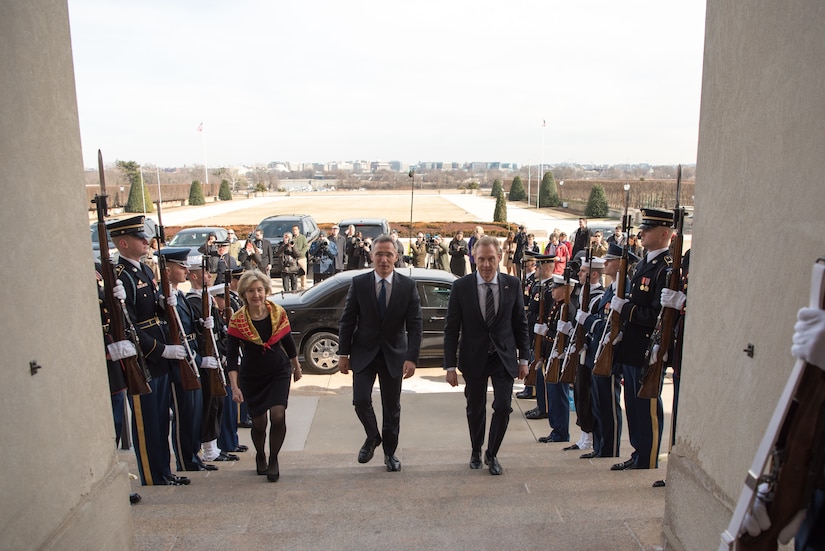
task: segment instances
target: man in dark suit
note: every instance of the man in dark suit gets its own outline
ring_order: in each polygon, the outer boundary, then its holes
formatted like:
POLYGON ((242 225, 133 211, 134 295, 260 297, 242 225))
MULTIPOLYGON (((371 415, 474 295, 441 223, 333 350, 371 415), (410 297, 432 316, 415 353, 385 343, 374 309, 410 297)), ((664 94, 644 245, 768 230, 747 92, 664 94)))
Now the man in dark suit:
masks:
POLYGON ((253 242, 262 261, 262 271, 267 275, 271 275, 270 273, 275 259, 275 255, 269 240, 263 237, 263 231, 260 229, 255 229, 253 242))
POLYGON ((530 346, 522 291, 518 278, 498 272, 502 254, 498 240, 490 236, 483 236, 474 243, 474 256, 478 271, 460 278, 454 283, 449 301, 444 336, 444 367, 447 371, 446 380, 452 387, 458 384, 456 368, 460 369, 465 380, 466 411, 472 448, 470 468, 481 469, 481 451, 485 434, 487 381, 491 378, 494 392, 493 409, 485 459, 491 474, 500 475, 503 471, 496 457, 506 431, 510 414, 514 378, 522 379, 527 375, 530 346))
POLYGON ((422 313, 419 295, 414 280, 393 271, 398 254, 391 236, 381 235, 374 240, 372 248, 373 271, 354 277, 347 298, 345 308, 340 320, 339 341, 339 369, 344 375, 353 370, 353 403, 357 415, 364 427, 367 438, 359 452, 358 461, 365 464, 372 459, 376 447, 383 442, 387 470, 392 472, 401 470, 401 464, 395 454, 398 443, 402 378, 409 378, 414 374, 419 355, 422 338, 422 313), (380 434, 372 404, 372 390, 377 375, 381 392, 383 427, 380 434))

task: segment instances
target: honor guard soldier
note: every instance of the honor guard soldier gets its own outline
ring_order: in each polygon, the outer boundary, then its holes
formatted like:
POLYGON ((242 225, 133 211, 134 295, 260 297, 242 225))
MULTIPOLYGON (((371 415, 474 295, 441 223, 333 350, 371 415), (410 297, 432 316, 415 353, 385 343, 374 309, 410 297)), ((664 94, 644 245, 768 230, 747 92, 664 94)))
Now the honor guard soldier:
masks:
MULTIPOLYGON (((532 287, 535 282, 537 273, 536 266, 536 261, 531 257, 527 257, 523 259, 523 267, 524 277, 522 282, 522 286, 525 312, 528 309, 531 298, 531 291, 532 287)), ((535 399, 535 394, 534 389, 536 376, 535 369, 533 367, 524 381, 524 389, 515 395, 520 399, 535 399)), ((534 338, 531 332, 530 339, 534 338)), ((528 324, 532 328, 532 324, 528 324)))
POLYGON ((620 365, 624 379, 625 405, 631 445, 635 448, 631 458, 624 462, 613 465, 612 470, 657 468, 664 420, 661 396, 653 400, 638 397, 637 393, 641 385, 643 369, 647 365, 646 355, 657 321, 661 307, 660 299, 662 290, 667 287, 669 269, 673 261, 669 250, 673 229, 673 212, 656 209, 642 209, 643 220, 640 226, 640 243, 647 252, 636 268, 635 272, 629 282, 629 291, 626 298, 612 297, 610 309, 622 315, 622 338, 616 351, 616 362, 620 365))
MULTIPOLYGON (((534 346, 537 328, 542 327, 542 337, 546 334, 547 319, 553 311, 552 306, 554 302, 550 289, 555 257, 551 255, 543 255, 539 263, 534 253, 524 256, 524 276, 523 291, 525 295, 525 305, 531 349, 531 354, 535 356, 534 346), (527 275, 527 262, 532 263, 533 271, 527 275), (544 301, 540 300, 544 294, 544 301), (540 311, 543 303, 544 309, 540 311)), ((531 357, 531 365, 533 370, 525 380, 525 390, 515 396, 519 398, 537 398, 537 403, 536 407, 525 412, 525 418, 530 419, 543 419, 548 417, 547 396, 544 385, 543 364, 534 364, 537 358, 531 357), (535 383, 531 386, 526 385, 528 377, 535 383)), ((546 345, 542 343, 542 357, 546 359, 546 345)))
POLYGON ((238 267, 238 264, 235 258, 229 253, 230 249, 230 241, 216 241, 215 244, 217 248, 218 257, 217 268, 214 279, 214 284, 219 285, 224 283, 225 273, 227 269, 231 270, 238 267))
MULTIPOLYGON (((584 459, 599 457, 618 457, 620 452, 620 444, 622 432, 622 409, 620 404, 621 384, 621 371, 616 363, 608 376, 591 376, 592 407, 595 418, 593 441, 593 450, 580 456, 584 459)), ((610 311, 610 304, 616 289, 616 279, 623 251, 621 246, 613 243, 608 246, 608 251, 602 259, 604 263, 603 273, 613 280, 589 314, 584 319, 581 309, 577 314, 577 320, 580 324, 583 317, 584 328, 587 332, 587 353, 585 359, 586 365, 592 370, 595 364, 599 344, 605 334, 609 334, 608 322, 610 311)), ((640 259, 628 251, 628 263, 636 263, 640 259)))
MULTIPOLYGON (((571 344, 567 354, 578 355, 574 388, 574 403, 577 416, 576 424, 581 428, 581 438, 574 444, 565 448, 565 451, 572 450, 587 450, 593 447, 594 433, 599 432, 597 419, 593 405, 592 372, 595 347, 587 346, 585 319, 597 310, 599 302, 604 292, 604 288, 600 283, 604 270, 604 260, 594 256, 589 262, 586 258, 582 263, 578 273, 578 278, 582 283, 571 297, 571 311, 575 313, 577 332, 580 324, 585 336, 585 350, 575 350, 576 343, 571 344), (584 285, 589 285, 588 304, 581 304, 584 289, 584 285)), ((568 362, 573 358, 567 358, 568 362)))
POLYGON ((185 358, 185 349, 181 346, 167 344, 169 336, 158 286, 151 269, 139 260, 149 252, 149 236, 145 227, 145 217, 137 216, 107 224, 108 232, 120 255, 115 270, 116 277, 121 281, 126 293, 125 303, 127 311, 135 326, 141 349, 151 376, 151 393, 129 398, 133 413, 133 437, 141 483, 145 485, 186 485, 191 481, 185 477, 173 475, 170 468, 169 433, 170 419, 169 415, 171 387, 170 378, 172 367, 171 361, 185 358))

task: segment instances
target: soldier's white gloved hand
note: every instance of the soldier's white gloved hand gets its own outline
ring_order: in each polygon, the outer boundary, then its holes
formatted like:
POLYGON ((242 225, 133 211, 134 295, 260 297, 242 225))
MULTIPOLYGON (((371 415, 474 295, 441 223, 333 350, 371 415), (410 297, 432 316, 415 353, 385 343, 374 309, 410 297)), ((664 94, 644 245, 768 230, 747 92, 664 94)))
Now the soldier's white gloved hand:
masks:
POLYGON ((112 361, 119 361, 119 360, 137 355, 136 349, 133 343, 128 340, 122 340, 111 343, 107 345, 107 350, 112 361))
POLYGON ((169 292, 166 296, 166 304, 171 307, 176 307, 177 303, 177 294, 175 290, 170 288, 169 292))
POLYGON ((574 341, 566 351, 566 355, 572 357, 576 354, 577 350, 576 348, 575 341, 574 341))
POLYGON ((663 307, 667 307, 678 310, 681 310, 686 300, 686 295, 680 291, 675 291, 668 288, 664 288, 661 293, 660 302, 663 307))
POLYGON ((205 356, 207 357, 202 357, 200 365, 201 369, 218 369, 219 364, 216 358, 211 356, 205 356))
POLYGON ((576 323, 580 325, 583 325, 586 321, 590 314, 589 312, 581 309, 579 309, 576 314, 575 319, 576 323))
POLYGON ((750 510, 746 514, 739 534, 742 535, 746 532, 751 536, 757 536, 762 532, 770 528, 771 522, 766 509, 766 500, 770 487, 767 483, 761 483, 758 487, 757 495, 750 510))
POLYGON ((554 346, 553 349, 549 357, 549 360, 553 360, 559 357, 559 354, 556 348, 554 346))
POLYGON ((660 347, 660 345, 656 344, 653 348, 650 355, 649 361, 649 365, 653 365, 656 361, 660 347))
POLYGON ((621 313, 623 307, 628 301, 628 299, 621 298, 616 296, 614 296, 611 300, 610 306, 612 310, 621 313))
POLYGON ((620 331, 617 336, 616 339, 614 339, 612 344, 615 346, 621 342, 623 338, 623 333, 624 332, 620 331))
POLYGON ((558 320, 557 325, 557 332, 566 335, 570 335, 572 328, 572 323, 562 320, 558 320))
POLYGON ((533 329, 535 334, 536 334, 544 336, 547 332, 549 327, 545 324, 541 324, 535 323, 533 329))
POLYGON ((113 295, 117 300, 126 300, 126 294, 125 289, 122 283, 119 279, 116 279, 112 289, 113 295))
POLYGON ((180 345, 166 345, 163 352, 161 354, 163 358, 173 360, 181 360, 186 358, 186 351, 184 346, 180 345))
POLYGON ((210 330, 214 328, 214 320, 212 316, 208 316, 204 319, 201 319, 202 324, 204 329, 206 329, 210 330))
POLYGON ((825 311, 808 307, 799 309, 793 337, 791 352, 794 356, 820 368, 825 369, 825 311))

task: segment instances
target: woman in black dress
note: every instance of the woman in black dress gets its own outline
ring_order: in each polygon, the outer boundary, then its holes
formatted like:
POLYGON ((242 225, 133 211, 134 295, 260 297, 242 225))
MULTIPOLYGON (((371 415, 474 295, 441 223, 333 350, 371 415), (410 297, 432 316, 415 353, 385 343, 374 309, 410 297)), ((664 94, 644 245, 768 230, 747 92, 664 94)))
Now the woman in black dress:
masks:
POLYGON ((251 436, 256 450, 256 468, 259 475, 266 475, 269 482, 276 482, 279 477, 278 455, 286 434, 285 414, 291 378, 297 382, 302 375, 295 344, 291 335, 289 321, 285 311, 282 307, 267 300, 267 296, 271 293, 270 278, 261 272, 255 270, 244 273, 239 282, 238 291, 245 305, 232 316, 229 327, 227 365, 232 392, 232 399, 237 403, 245 402, 252 418, 251 436), (270 425, 268 462, 264 447, 266 440, 267 414, 270 425), (239 366, 238 359, 242 350, 242 355, 239 366))
POLYGON ((469 253, 467 242, 463 238, 463 231, 458 231, 449 245, 449 254, 451 255, 450 264, 450 271, 457 276, 460 277, 466 274, 466 257, 469 253))

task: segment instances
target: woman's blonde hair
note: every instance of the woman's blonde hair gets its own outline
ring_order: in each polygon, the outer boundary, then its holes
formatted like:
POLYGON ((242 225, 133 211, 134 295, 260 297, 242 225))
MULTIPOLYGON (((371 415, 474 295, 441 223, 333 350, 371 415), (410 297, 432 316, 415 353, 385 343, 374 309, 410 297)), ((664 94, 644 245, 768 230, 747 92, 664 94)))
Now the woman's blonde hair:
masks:
POLYGON ((238 285, 238 293, 245 305, 247 305, 245 295, 245 293, 253 283, 260 280, 268 297, 272 291, 270 279, 266 274, 258 270, 251 270, 243 273, 243 274, 240 278, 238 285))

